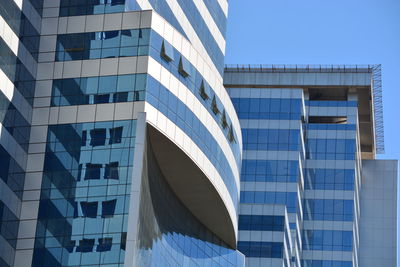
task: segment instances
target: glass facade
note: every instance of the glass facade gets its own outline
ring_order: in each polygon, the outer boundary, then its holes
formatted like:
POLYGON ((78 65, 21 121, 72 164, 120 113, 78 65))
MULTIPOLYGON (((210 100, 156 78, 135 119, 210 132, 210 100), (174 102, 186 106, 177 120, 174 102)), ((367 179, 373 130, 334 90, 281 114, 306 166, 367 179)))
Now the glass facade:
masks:
POLYGON ((56 61, 82 60, 89 59, 111 58, 129 56, 139 56, 148 55, 150 34, 150 29, 135 29, 131 30, 121 30, 83 33, 67 34, 61 34, 57 36, 56 53, 56 61))
POLYGON ((60 10, 59 15, 60 17, 69 16, 87 15, 111 13, 124 12, 125 8, 125 0, 85 0, 81 1, 73 0, 60 0, 60 10))
MULTIPOLYGON (((275 88, 279 73, 269 73, 264 76, 263 71, 259 70, 254 77, 251 70, 228 70, 232 77, 227 78, 228 90, 231 96, 242 126, 244 156, 241 173, 241 204, 245 206, 246 215, 258 216, 262 205, 272 205, 264 216, 272 216, 276 205, 284 205, 287 211, 291 237, 293 246, 285 248, 291 256, 292 266, 358 266, 355 257, 358 246, 358 214, 360 167, 360 150, 359 129, 357 125, 357 115, 359 104, 356 96, 350 94, 345 97, 349 100, 322 100, 324 95, 314 95, 302 89, 286 88, 275 88), (319 251, 324 251, 325 255, 341 255, 340 260, 330 261, 320 257, 319 251), (269 85, 264 88, 253 88, 262 87, 263 81, 269 85)), ((266 258, 274 258, 273 254, 261 253, 261 243, 275 241, 277 239, 268 238, 265 232, 274 232, 273 228, 264 226, 261 221, 252 222, 239 215, 239 243, 245 242, 246 246, 239 247, 247 257, 247 266, 277 266, 281 264, 265 261, 266 258)), ((285 70, 281 72, 293 76, 293 80, 304 78, 299 74, 285 70)))
POLYGON ((35 64, 38 59, 40 32, 39 21, 34 19, 36 8, 41 9, 42 1, 31 1, 27 0, 18 2, 10 0, 0 1, 0 18, 1 22, 0 43, 0 166, 0 266, 4 267, 17 266, 16 260, 17 252, 21 248, 19 233, 23 230, 21 219, 27 216, 24 211, 23 201, 28 199, 24 190, 26 183, 27 158, 31 134, 31 121, 33 100, 35 93, 35 64), (32 13, 25 12, 32 6, 32 13), (32 2, 35 2, 33 7, 32 2))
POLYGON ((308 250, 313 250, 336 251, 352 251, 353 248, 352 245, 353 234, 352 231, 323 230, 304 230, 303 235, 303 249, 308 250))
POLYGON ((95 77, 87 77, 63 79, 57 79, 53 81, 51 105, 55 106, 82 105, 89 104, 114 103, 122 102, 143 101, 145 93, 147 74, 129 74, 127 75, 119 75, 95 77))
POLYGON ((193 215, 182 203, 177 197, 166 181, 153 154, 151 142, 148 142, 147 151, 147 159, 144 167, 148 170, 143 172, 140 207, 141 212, 139 224, 139 252, 137 266, 240 266, 244 266, 244 256, 237 251, 232 249, 219 238, 198 221, 193 215))
POLYGON ((46 149, 40 199, 38 221, 36 232, 35 247, 32 266, 98 266, 108 264, 115 266, 123 266, 124 260, 131 182, 133 167, 133 159, 135 139, 136 121, 118 121, 74 124, 61 124, 49 127, 47 136, 46 149))
MULTIPOLYGON (((271 89, 254 89, 254 95, 259 95, 260 97, 244 97, 231 96, 234 105, 242 126, 242 132, 244 156, 241 173, 241 191, 240 200, 242 204, 258 206, 259 205, 284 206, 289 215, 286 219, 291 233, 284 233, 287 239, 292 238, 299 250, 301 242, 298 242, 300 230, 297 222, 301 220, 302 203, 298 200, 302 193, 302 167, 301 153, 304 147, 303 138, 303 129, 300 125, 304 107, 302 97, 279 97, 281 89, 273 89, 278 97, 271 97, 271 89), (284 121, 292 123, 293 127, 282 127, 284 121), (266 90, 269 96, 261 97, 261 91, 266 90), (281 157, 277 157, 277 153, 284 153, 281 157), (294 156, 288 157, 289 153, 295 153, 294 156)), ((245 220, 240 220, 243 215, 239 215, 239 231, 246 230, 241 236, 239 232, 239 248, 246 256, 248 266, 263 266, 272 264, 281 265, 288 265, 291 261, 293 249, 288 240, 284 246, 285 240, 283 234, 280 242, 272 238, 274 232, 283 230, 266 227, 261 227, 259 223, 249 223, 245 220), (260 260, 269 258, 274 259, 282 259, 279 264, 260 260), (273 233, 259 236, 260 231, 273 233), (247 232, 251 233, 252 238, 248 241, 247 232), (257 258, 261 261, 252 260, 257 258)), ((294 262, 298 261, 298 257, 294 254, 294 262)), ((272 213, 262 216, 274 216, 272 213)))
MULTIPOLYGON (((24 208, 30 200, 32 216, 25 218, 23 232, 19 231, 19 207, 11 207, 0 197, 2 219, 0 229, 6 243, 17 252, 9 259, 0 253, 0 264, 6 266, 29 266, 125 266, 128 246, 132 247, 127 240, 134 221, 138 219, 137 247, 133 248, 140 266, 243 266, 245 257, 235 249, 235 244, 220 237, 205 226, 179 198, 167 182, 150 150, 144 154, 136 149, 136 132, 145 133, 144 125, 137 129, 138 113, 146 111, 144 105, 152 105, 175 124, 199 147, 222 178, 222 187, 227 190, 231 212, 236 216, 239 194, 238 186, 234 176, 241 166, 241 147, 238 130, 233 125, 237 115, 229 113, 224 106, 226 95, 219 92, 223 84, 216 84, 188 54, 183 55, 182 48, 168 42, 148 24, 144 27, 118 25, 112 22, 115 17, 125 17, 124 12, 142 9, 137 2, 124 0, 86 1, 64 0, 42 6, 42 1, 35 1, 21 12, 14 2, 0 3, 0 15, 6 20, 34 60, 28 67, 25 58, 15 54, 6 39, 0 38, 0 68, 25 100, 15 103, 0 93, 0 105, 2 128, 2 141, 5 130, 25 154, 22 161, 13 157, 21 151, 11 151, 9 146, 0 142, 0 155, 3 163, 0 167, 1 182, 6 183, 24 208), (111 60, 134 60, 138 62, 152 58, 183 84, 217 125, 212 131, 200 119, 194 108, 162 85, 160 81, 148 74, 144 65, 135 67, 135 71, 123 69, 115 71, 102 66, 111 60), (77 30, 71 21, 87 16, 88 20, 104 16, 105 20, 90 31, 88 26, 77 30), (49 30, 55 25, 45 24, 41 30, 41 18, 53 19, 58 15, 57 19, 70 21, 68 30, 49 30), (20 234, 31 237, 33 244, 28 249, 33 253, 31 257, 17 257, 25 251, 19 251, 20 234), (98 72, 73 69, 68 75, 68 65, 98 63, 103 70, 98 72), (61 76, 52 70, 44 70, 45 64, 62 66, 61 76), (134 166, 134 154, 145 160, 147 166, 134 166), (39 110, 52 110, 46 122, 39 110), (220 130, 224 147, 213 132, 220 130), (69 116, 72 109, 81 110, 78 116, 69 116), (138 216, 132 219, 129 212, 136 208, 138 216), (24 184, 25 176, 36 181, 24 184), (139 192, 132 190, 138 183, 141 187, 139 192), (30 109, 27 115, 21 106, 30 109), (35 99, 35 87, 40 89, 35 99), (29 190, 36 191, 36 199, 29 190), (140 192, 139 201, 133 201, 140 192), (140 173, 141 179, 133 181, 140 173), (130 109, 133 116, 127 116, 130 109), (34 13, 26 14, 25 9, 34 13)), ((224 36, 226 29, 226 10, 217 0, 205 1, 203 10, 190 1, 175 1, 184 13, 176 12, 168 1, 148 1, 184 38, 191 36, 205 63, 220 73, 215 73, 219 80, 223 71, 224 36), (214 29, 201 12, 207 12, 216 23, 214 29), (181 24, 184 18, 192 25, 181 24)), ((128 16, 136 14, 143 24, 141 12, 132 12, 128 16)))

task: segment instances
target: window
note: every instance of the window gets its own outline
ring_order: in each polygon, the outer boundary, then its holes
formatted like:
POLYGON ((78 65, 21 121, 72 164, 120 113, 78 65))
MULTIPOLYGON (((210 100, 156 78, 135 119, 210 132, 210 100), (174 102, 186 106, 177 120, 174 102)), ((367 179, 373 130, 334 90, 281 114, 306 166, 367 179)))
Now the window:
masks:
POLYGON ((204 83, 204 81, 202 80, 199 91, 200 95, 203 100, 208 100, 209 98, 208 93, 207 95, 206 89, 204 83))
POLYGON ((243 241, 239 241, 238 244, 238 250, 242 252, 246 257, 269 258, 282 258, 283 256, 283 243, 279 242, 255 242, 243 241))
POLYGON ((81 179, 82 174, 82 170, 83 164, 79 164, 78 167, 77 181, 80 181, 81 179))
POLYGON ((100 178, 100 172, 102 165, 100 164, 94 164, 89 163, 85 165, 87 166, 86 167, 85 180, 101 179, 100 178))
POLYGON ((353 235, 352 231, 323 230, 304 230, 302 238, 303 238, 304 250, 315 250, 336 251, 352 251, 352 239, 353 235))
POLYGON ((76 201, 72 203, 73 214, 73 218, 77 218, 78 216, 78 204, 76 201))
POLYGON ((109 218, 114 216, 116 204, 116 199, 113 200, 105 201, 102 202, 102 218, 109 218))
POLYGON ((98 202, 81 202, 81 207, 82 213, 84 217, 92 218, 96 218, 97 214, 98 202))
POLYGON ((126 248, 126 245, 127 233, 125 232, 123 232, 121 236, 120 248, 123 250, 127 249, 126 248))
POLYGON ((186 78, 186 77, 190 76, 190 66, 189 62, 185 58, 181 56, 180 59, 179 64, 178 71, 182 76, 186 78))
POLYGON ((76 252, 81 252, 85 253, 87 252, 91 252, 93 251, 93 247, 95 242, 95 239, 84 239, 79 241, 79 245, 76 249, 76 252))
POLYGON ((161 57, 168 62, 170 62, 172 61, 174 57, 174 53, 172 45, 167 42, 163 40, 161 50, 161 57))
POLYGON ((99 95, 94 95, 94 104, 109 103, 110 94, 97 94, 99 95))
POLYGON ((108 131, 110 131, 110 137, 109 144, 114 144, 121 143, 122 135, 123 131, 123 127, 115 127, 117 128, 112 128, 108 131))
POLYGON ((226 113, 225 110, 223 110, 221 118, 221 122, 223 129, 225 129, 229 126, 228 125, 226 117, 226 113))
POLYGON ((96 249, 97 252, 111 251, 112 242, 112 238, 100 238, 98 239, 99 243, 96 249))
POLYGON ((56 51, 56 61, 80 60, 106 58, 144 55, 148 55, 149 49, 149 39, 150 29, 135 29, 133 30, 112 31, 62 34, 57 36, 56 51))
POLYGON ((87 131, 85 130, 83 131, 82 131, 81 146, 86 146, 87 138, 87 131))
POLYGON ((331 100, 342 101, 346 101, 347 99, 347 95, 348 93, 346 88, 331 88, 327 90, 328 89, 320 88, 310 88, 308 89, 309 93, 309 100, 327 101, 331 100))
POLYGON ((75 240, 71 240, 65 245, 65 249, 70 253, 72 253, 75 246, 76 241, 75 240))
POLYGON ((90 144, 92 146, 100 146, 105 145, 106 135, 106 129, 104 128, 100 128, 102 129, 96 129, 90 130, 90 135, 91 139, 90 144))
POLYGON ((229 128, 228 135, 228 139, 230 143, 236 143, 235 137, 234 136, 232 124, 231 124, 229 128))
POLYGON ((326 116, 325 116, 310 116, 308 119, 308 123, 312 123, 329 124, 346 124, 347 122, 347 117, 326 116))
POLYGON ((118 169, 119 163, 117 162, 112 162, 108 164, 106 164, 104 178, 107 179, 114 179, 118 180, 119 178, 119 174, 118 169))
POLYGON ((117 92, 119 93, 114 93, 113 97, 113 101, 114 103, 123 102, 127 102, 128 100, 128 92, 117 92))
POLYGON ((274 231, 279 231, 284 232, 285 218, 284 216, 262 215, 240 215, 239 218, 239 230, 247 230, 274 231))
POLYGON ((214 95, 212 100, 211 107, 212 110, 215 115, 219 114, 220 112, 219 108, 218 107, 215 95, 214 95))

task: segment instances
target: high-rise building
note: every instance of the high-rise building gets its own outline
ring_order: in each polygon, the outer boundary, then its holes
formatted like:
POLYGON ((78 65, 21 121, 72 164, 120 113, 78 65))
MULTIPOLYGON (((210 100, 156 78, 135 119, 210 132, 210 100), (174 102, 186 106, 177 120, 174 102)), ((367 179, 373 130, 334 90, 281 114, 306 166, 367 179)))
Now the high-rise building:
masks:
POLYGON ((377 161, 374 154, 383 150, 382 108, 380 104, 380 72, 377 66, 360 67, 280 68, 224 68, 225 38, 228 0, 0 0, 0 267, 189 266, 279 266, 334 267, 396 266, 396 235, 397 161, 377 161))
POLYGON ((0 265, 21 267, 100 266, 243 266, 245 256, 236 250, 241 156, 241 131, 234 107, 223 85, 223 76, 227 6, 227 0, 190 1, 186 0, 135 1, 127 0, 3 0, 0 4, 1 132, 0 152, 1 202, 0 265))
POLYGON ((356 267, 375 266, 397 266, 397 191, 398 161, 376 160, 376 154, 384 151, 380 65, 368 66, 230 66, 225 69, 224 82, 234 104, 242 127, 243 151, 239 221, 239 237, 238 248, 246 257, 246 266, 356 267))

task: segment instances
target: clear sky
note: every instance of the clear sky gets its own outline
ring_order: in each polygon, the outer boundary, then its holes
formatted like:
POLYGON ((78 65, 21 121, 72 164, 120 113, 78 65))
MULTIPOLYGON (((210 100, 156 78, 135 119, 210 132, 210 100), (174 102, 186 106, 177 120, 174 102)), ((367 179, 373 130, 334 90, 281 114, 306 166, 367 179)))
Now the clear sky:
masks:
POLYGON ((385 144, 386 153, 378 158, 395 159, 400 159, 400 0, 230 0, 229 6, 226 56, 225 60, 227 64, 382 64, 383 100, 384 110, 385 144))
POLYGON ((379 158, 400 159, 400 0, 394 0, 262 0, 236 0, 229 2, 229 6, 226 56, 225 63, 231 64, 382 64, 383 98, 386 154, 379 158))

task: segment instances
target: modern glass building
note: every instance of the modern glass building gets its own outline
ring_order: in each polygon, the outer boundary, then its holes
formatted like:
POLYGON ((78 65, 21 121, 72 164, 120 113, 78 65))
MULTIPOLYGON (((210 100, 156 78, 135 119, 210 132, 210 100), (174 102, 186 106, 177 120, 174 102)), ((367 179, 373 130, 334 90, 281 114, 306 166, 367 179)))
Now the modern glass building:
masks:
POLYGON ((375 67, 306 69, 302 68, 224 68, 225 38, 228 2, 223 0, 0 0, 0 267, 23 267, 212 266, 292 266, 321 267, 395 266, 396 234, 397 161, 375 161, 375 152, 383 149, 379 99, 379 81, 375 67), (377 181, 376 173, 384 173, 385 177, 377 181))
POLYGON ((226 22, 228 5, 226 0, 191 1, 187 0, 138 1, 124 0, 6 0, 0 2, 0 73, 1 77, 0 208, 0 266, 50 266, 244 266, 244 255, 237 250, 237 229, 242 142, 239 121, 222 79, 224 63, 226 22))
POLYGON ((235 106, 242 127, 243 145, 243 160, 241 174, 241 192, 239 218, 239 237, 238 248, 246 257, 246 266, 358 267, 373 266, 397 266, 397 195, 398 161, 376 160, 376 154, 383 152, 383 131, 380 65, 363 66, 230 66, 225 69, 224 82, 235 106), (289 225, 288 231, 284 225, 289 225))

